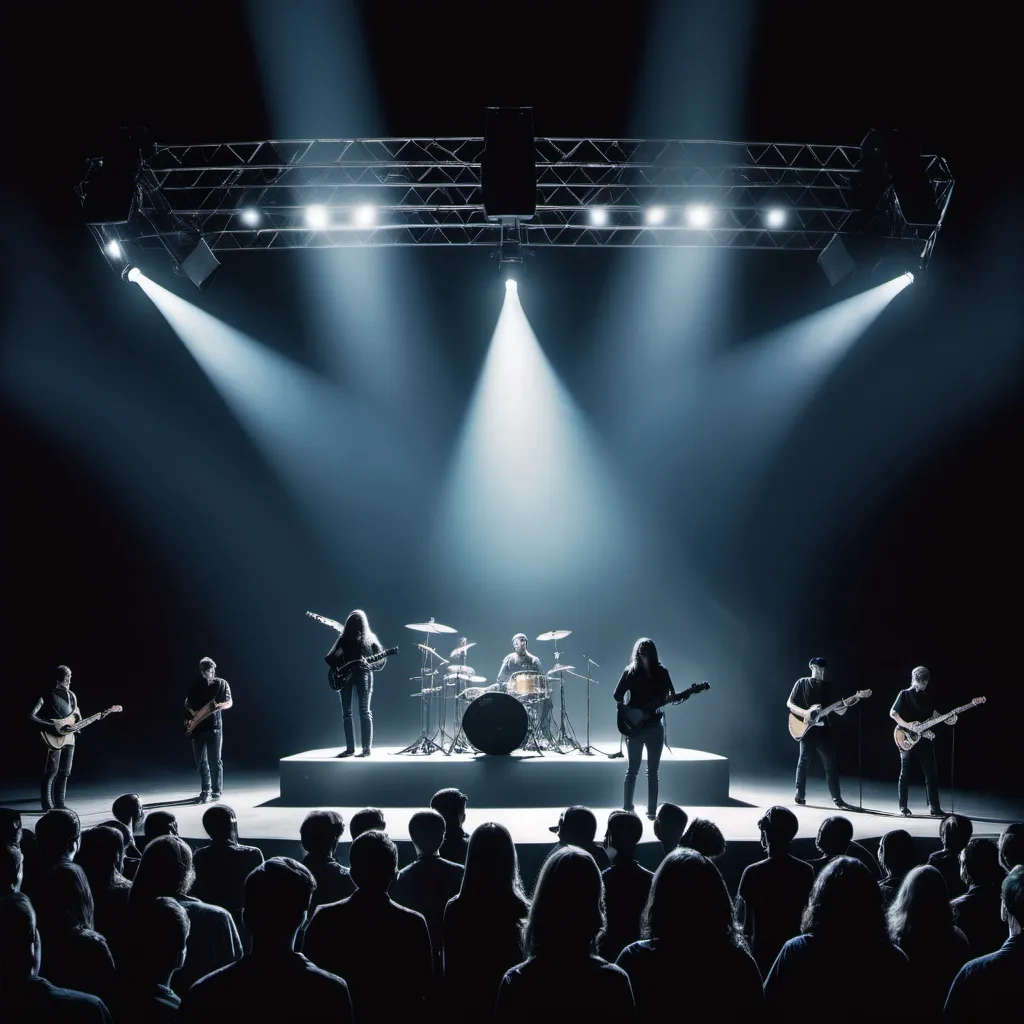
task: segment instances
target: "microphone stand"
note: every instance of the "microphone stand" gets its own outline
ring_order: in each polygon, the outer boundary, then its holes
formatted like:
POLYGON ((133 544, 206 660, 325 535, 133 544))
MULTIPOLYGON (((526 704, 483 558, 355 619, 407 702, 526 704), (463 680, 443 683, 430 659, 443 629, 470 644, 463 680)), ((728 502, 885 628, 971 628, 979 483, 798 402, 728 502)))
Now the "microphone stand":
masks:
POLYGON ((955 725, 951 727, 951 793, 950 814, 955 813, 955 725))
MULTIPOLYGON (((618 754, 608 754, 592 745, 590 741, 590 725, 591 719, 590 702, 591 674, 591 666, 600 667, 598 663, 594 662, 588 655, 582 654, 587 663, 586 687, 586 744, 581 753, 590 757, 596 752, 610 758, 622 757, 622 739, 620 734, 620 749, 618 754)), ((596 686, 600 681, 593 680, 596 686)))
POLYGON ((858 774, 859 794, 858 809, 863 811, 863 782, 862 759, 862 709, 858 701, 858 774))

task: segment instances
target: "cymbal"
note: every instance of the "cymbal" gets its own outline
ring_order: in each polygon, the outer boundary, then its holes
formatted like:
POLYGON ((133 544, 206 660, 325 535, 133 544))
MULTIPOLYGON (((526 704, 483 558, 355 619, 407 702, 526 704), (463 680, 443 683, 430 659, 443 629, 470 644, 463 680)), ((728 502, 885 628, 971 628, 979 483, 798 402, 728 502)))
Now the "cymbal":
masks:
POLYGON ((476 642, 469 642, 455 649, 450 653, 449 657, 454 659, 463 655, 468 652, 471 647, 476 646, 476 642))
POLYGON ((437 634, 444 633, 456 633, 457 629, 431 621, 423 623, 418 623, 406 624, 405 628, 421 632, 437 634))
POLYGON ((456 676, 467 677, 476 674, 474 668, 470 666, 450 665, 446 670, 446 675, 451 676, 456 676))
POLYGON ((441 687, 434 687, 432 688, 427 688, 415 693, 408 695, 411 697, 419 697, 436 693, 440 691, 441 687))
POLYGON ((447 659, 443 658, 435 649, 425 644, 419 643, 416 646, 420 649, 436 658, 444 664, 448 663, 447 659))
POLYGON ((555 641, 563 639, 571 635, 572 631, 570 630, 558 629, 560 630, 553 630, 540 634, 536 639, 539 641, 555 641))
POLYGON ((571 665, 557 665, 552 670, 547 673, 548 678, 549 677, 555 676, 562 672, 570 672, 574 670, 575 666, 571 665))
POLYGON ((487 678, 479 675, 461 676, 456 677, 458 681, 465 683, 482 683, 487 682, 487 678))

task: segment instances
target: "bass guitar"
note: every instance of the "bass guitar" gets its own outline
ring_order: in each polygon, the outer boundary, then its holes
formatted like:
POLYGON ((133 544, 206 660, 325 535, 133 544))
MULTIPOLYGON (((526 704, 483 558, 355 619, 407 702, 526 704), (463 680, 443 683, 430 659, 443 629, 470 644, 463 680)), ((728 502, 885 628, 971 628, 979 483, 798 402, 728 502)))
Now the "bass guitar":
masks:
POLYGON ((116 705, 82 720, 76 720, 74 715, 53 721, 53 731, 41 731, 40 734, 45 744, 52 749, 61 749, 70 742, 75 734, 91 724, 104 718, 113 713, 117 713, 123 710, 122 706, 116 705))
POLYGON ((372 671, 378 663, 390 656, 399 654, 399 648, 396 646, 380 652, 374 655, 351 660, 339 666, 331 667, 328 674, 328 680, 332 689, 339 690, 355 682, 359 673, 367 670, 372 671))
POLYGON ((212 699, 195 712, 191 717, 186 717, 184 725, 186 737, 191 737, 196 727, 205 719, 218 710, 218 703, 216 699, 212 699))
POLYGON ((944 714, 932 718, 925 722, 907 723, 912 727, 908 730, 898 725, 894 730, 894 739, 897 745, 901 750, 908 751, 923 738, 931 740, 935 739, 935 734, 930 731, 932 726, 939 724, 956 715, 986 702, 986 698, 982 696, 974 699, 969 703, 944 714))
POLYGON ((673 694, 653 704, 635 705, 630 703, 631 692, 627 691, 622 702, 619 702, 617 709, 617 729, 627 739, 648 724, 662 707, 683 702, 694 694, 708 690, 710 686, 709 682, 703 681, 694 684, 684 691, 673 694))
POLYGON ((810 710, 806 720, 791 712, 789 716, 789 732, 794 740, 800 740, 809 728, 823 724, 824 717, 845 706, 849 707, 861 700, 872 697, 872 691, 868 689, 859 691, 853 696, 837 702, 825 708, 810 710))

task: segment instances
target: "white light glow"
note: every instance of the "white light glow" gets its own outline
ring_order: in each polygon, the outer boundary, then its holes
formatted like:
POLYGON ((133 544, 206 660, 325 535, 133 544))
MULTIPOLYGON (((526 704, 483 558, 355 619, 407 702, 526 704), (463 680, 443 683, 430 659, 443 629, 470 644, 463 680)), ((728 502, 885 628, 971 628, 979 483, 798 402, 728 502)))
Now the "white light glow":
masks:
POLYGON ((244 225, 251 227, 257 226, 261 220, 261 215, 258 209, 250 207, 241 210, 240 217, 244 225))
POLYGON ((658 225, 665 221, 667 214, 665 207, 661 206, 650 206, 645 212, 645 220, 648 225, 658 225))
POLYGON ((767 210, 765 217, 765 222, 768 228, 780 228, 786 223, 786 212, 782 209, 777 207, 767 210))
POLYGON ((306 208, 305 215, 306 224, 311 228, 319 230, 328 227, 329 218, 327 208, 321 205, 313 205, 306 208))
POLYGON ((128 271, 127 278, 129 282, 135 283, 139 282, 142 276, 141 272, 138 267, 133 267, 128 271))
POLYGON ((363 227, 368 227, 374 225, 377 219, 377 211, 376 207, 370 204, 362 204, 354 208, 353 213, 353 220, 356 225, 363 227))
POLYGON ((694 204, 686 207, 686 219, 689 226, 695 228, 704 228, 710 225, 714 216, 713 210, 708 206, 704 204, 694 204))
POLYGON ((902 276, 907 279, 907 285, 914 283, 915 278, 914 274, 908 271, 902 276))
POLYGON ((608 221, 608 214, 606 209, 599 207, 590 210, 589 215, 591 224, 595 226, 605 226, 608 221))
POLYGON ((517 281, 513 278, 508 278, 505 283, 506 291, 509 292, 517 292, 517 281))
POLYGON ((117 240, 111 240, 106 247, 106 251, 109 256, 114 259, 119 259, 123 258, 123 252, 117 240))

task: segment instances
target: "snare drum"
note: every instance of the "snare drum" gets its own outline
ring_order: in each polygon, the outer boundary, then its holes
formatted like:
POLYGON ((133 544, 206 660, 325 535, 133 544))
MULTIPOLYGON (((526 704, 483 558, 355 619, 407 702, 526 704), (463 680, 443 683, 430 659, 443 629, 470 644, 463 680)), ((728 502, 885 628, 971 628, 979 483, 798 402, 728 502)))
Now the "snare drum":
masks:
POLYGON ((539 673, 522 671, 514 673, 506 684, 508 693, 522 701, 540 700, 548 696, 548 682, 545 675, 539 673))

